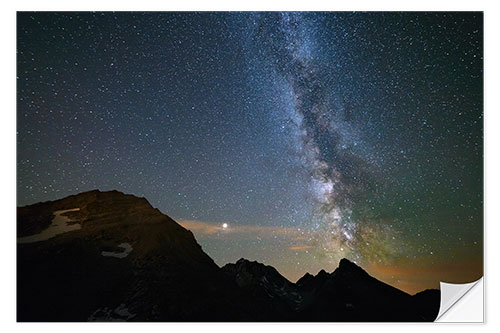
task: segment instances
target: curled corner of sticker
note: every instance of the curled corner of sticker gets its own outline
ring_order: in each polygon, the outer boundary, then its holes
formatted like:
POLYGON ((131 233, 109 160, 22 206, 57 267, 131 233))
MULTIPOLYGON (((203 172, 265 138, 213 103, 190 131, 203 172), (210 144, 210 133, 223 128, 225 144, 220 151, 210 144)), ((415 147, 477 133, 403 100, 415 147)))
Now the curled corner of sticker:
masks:
POLYGON ((484 322, 484 287, 483 278, 471 283, 459 284, 455 284, 440 282, 441 299, 440 302, 440 310, 435 322, 463 322, 480 323, 484 322))

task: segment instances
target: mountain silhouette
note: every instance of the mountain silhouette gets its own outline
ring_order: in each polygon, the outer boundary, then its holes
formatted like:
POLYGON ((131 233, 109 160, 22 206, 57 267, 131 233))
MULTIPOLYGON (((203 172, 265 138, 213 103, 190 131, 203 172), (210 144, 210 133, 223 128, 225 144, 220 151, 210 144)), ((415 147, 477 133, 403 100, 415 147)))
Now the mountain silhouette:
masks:
POLYGON ((434 321, 439 309, 440 295, 438 290, 428 290, 412 296, 373 278, 360 267, 346 259, 341 260, 337 269, 330 274, 323 270, 315 276, 308 273, 295 283, 290 282, 273 267, 242 259, 221 268, 202 250, 192 233, 150 205, 146 199, 114 191, 102 192, 95 190, 56 200, 17 208, 17 321, 434 321))
POLYGON ((234 281, 241 288, 255 299, 272 305, 273 310, 277 313, 278 317, 284 320, 292 320, 296 310, 302 299, 301 295, 298 292, 296 286, 280 274, 274 267, 265 265, 254 261, 250 261, 242 258, 234 264, 227 264, 222 267, 222 271, 234 281))
POLYGON ((424 304, 418 297, 412 296, 400 290, 382 282, 371 276, 360 267, 346 259, 341 259, 338 268, 329 274, 322 270, 316 277, 306 277, 299 280, 297 284, 300 291, 309 296, 307 300, 303 305, 302 320, 323 321, 433 321, 438 314, 440 301, 439 292, 425 299, 430 302, 424 304))

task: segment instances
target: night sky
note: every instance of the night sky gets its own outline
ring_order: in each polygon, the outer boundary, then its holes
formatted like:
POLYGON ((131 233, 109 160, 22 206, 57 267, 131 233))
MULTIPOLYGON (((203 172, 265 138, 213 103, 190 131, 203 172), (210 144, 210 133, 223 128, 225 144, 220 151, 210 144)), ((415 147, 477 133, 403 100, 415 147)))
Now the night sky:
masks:
POLYGON ((353 260, 379 279, 411 293, 446 282, 470 282, 482 276, 483 242, 483 13, 311 13, 288 12, 262 13, 17 13, 17 199, 20 206, 94 189, 120 191, 146 197, 150 203, 192 231, 203 248, 220 266, 243 257, 274 266, 292 282, 307 272, 332 271, 343 256, 353 260))

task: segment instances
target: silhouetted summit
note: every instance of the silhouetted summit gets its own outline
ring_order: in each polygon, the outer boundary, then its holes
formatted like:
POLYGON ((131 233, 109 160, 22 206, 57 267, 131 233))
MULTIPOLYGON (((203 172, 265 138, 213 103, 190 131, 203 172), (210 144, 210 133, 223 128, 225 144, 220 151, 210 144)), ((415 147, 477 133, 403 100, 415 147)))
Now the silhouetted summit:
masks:
POLYGON ((255 261, 251 261, 241 258, 234 264, 227 264, 222 267, 222 271, 234 281, 236 282, 238 286, 250 294, 255 298, 273 305, 273 309, 278 312, 280 317, 284 320, 292 320, 292 315, 293 311, 301 301, 301 297, 298 293, 294 284, 281 275, 274 267, 265 265, 255 261))
POLYGON ((274 267, 241 258, 235 263, 219 268, 196 241, 192 233, 150 205, 147 200, 115 191, 102 192, 95 190, 56 200, 18 208, 17 229, 18 238, 17 257, 17 315, 19 321, 237 321, 433 321, 439 309, 439 291, 431 290, 411 296, 372 277, 360 267, 346 259, 341 260, 338 267, 331 273, 322 270, 315 276, 307 273, 294 284, 281 275, 274 267))
POLYGON ((338 268, 339 271, 346 271, 357 272, 361 274, 363 273, 367 274, 362 268, 358 266, 354 263, 345 258, 344 258, 340 260, 338 268))
MULTIPOLYGON (((18 321, 79 321, 94 320, 185 321, 266 320, 272 310, 262 315, 251 308, 249 298, 232 280, 227 277, 208 255, 204 253, 191 232, 151 206, 147 200, 115 191, 104 192, 90 191, 59 200, 18 208, 18 230, 19 240, 25 239, 26 230, 38 230, 38 216, 45 216, 48 220, 44 225, 49 225, 57 212, 77 209, 63 214, 80 225, 80 229, 60 234, 46 240, 36 242, 18 243, 18 321)), ((267 308, 267 304, 259 304, 259 307, 267 308)))

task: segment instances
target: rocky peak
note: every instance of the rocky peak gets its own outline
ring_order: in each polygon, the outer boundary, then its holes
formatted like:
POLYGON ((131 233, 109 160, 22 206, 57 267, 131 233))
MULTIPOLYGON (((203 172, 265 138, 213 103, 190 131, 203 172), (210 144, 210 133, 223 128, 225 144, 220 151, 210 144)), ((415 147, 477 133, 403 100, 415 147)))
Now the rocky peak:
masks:
POLYGON ((120 312, 125 308, 133 314, 133 320, 159 320, 195 318, 206 321, 223 316, 230 318, 245 317, 251 310, 245 302, 237 303, 247 297, 219 268, 196 241, 192 233, 150 205, 146 199, 114 191, 103 192, 95 190, 67 197, 62 199, 18 208, 18 230, 25 230, 27 236, 35 235, 47 229, 51 222, 61 210, 66 211, 72 222, 80 224, 80 228, 59 234, 49 239, 28 243, 18 243, 18 305, 22 310, 18 319, 25 320, 58 320, 83 321, 92 318, 110 317, 104 314, 120 312), (40 217, 46 217, 48 223, 40 223, 40 217), (50 308, 46 306, 48 300, 52 300, 50 308))
POLYGON ((241 287, 247 287, 258 284, 269 284, 280 287, 287 285, 291 285, 291 283, 277 271, 274 267, 265 265, 256 261, 250 261, 241 257, 235 264, 229 263, 222 267, 222 270, 227 274, 235 278, 237 284, 241 287))
POLYGON ((332 275, 349 276, 357 275, 358 276, 368 276, 368 273, 365 271, 360 267, 354 263, 345 258, 344 258, 340 260, 338 268, 332 273, 332 275))
POLYGON ((251 261, 241 258, 234 264, 228 264, 222 267, 222 271, 240 287, 249 292, 256 298, 261 299, 267 303, 272 304, 273 309, 286 316, 290 315, 299 305, 302 299, 297 291, 297 287, 280 274, 274 267, 265 265, 256 261, 251 261))
POLYGON ((314 277, 314 276, 306 271, 305 275, 300 278, 296 283, 297 286, 302 286, 306 285, 315 278, 314 277))
POLYGON ((329 274, 323 269, 321 269, 315 277, 318 278, 326 278, 329 274))
POLYGON ((153 207, 145 198, 123 193, 115 190, 107 191, 92 190, 56 200, 18 208, 18 236, 28 236, 39 233, 48 227, 54 217, 54 213, 61 210, 78 209, 65 214, 81 226, 79 230, 63 234, 50 240, 50 243, 64 241, 70 244, 83 240, 98 246, 99 251, 117 251, 120 244, 128 242, 134 249, 131 254, 130 258, 155 258, 155 262, 162 258, 177 262, 184 262, 201 264, 216 267, 212 259, 205 254, 195 239, 191 231, 184 228, 169 217, 153 207))

